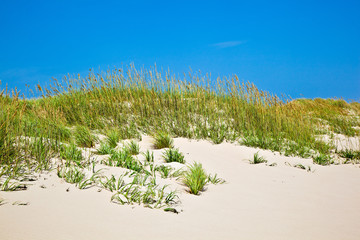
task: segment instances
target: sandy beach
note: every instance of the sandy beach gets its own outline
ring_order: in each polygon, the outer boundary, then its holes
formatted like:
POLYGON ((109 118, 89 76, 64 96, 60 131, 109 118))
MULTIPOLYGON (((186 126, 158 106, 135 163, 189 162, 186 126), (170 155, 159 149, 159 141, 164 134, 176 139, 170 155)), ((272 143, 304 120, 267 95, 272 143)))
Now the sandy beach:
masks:
POLYGON ((2 1, 0 5, 0 176, 0 240, 360 240, 360 1, 275 1, 141 1, 2 1))
MULTIPOLYGON (((99 191, 98 187, 81 190, 57 177, 56 171, 42 174, 25 191, 7 192, 0 192, 0 197, 5 203, 0 208, 0 240, 18 240, 22 239, 33 240, 51 239, 55 240, 88 239, 300 239, 340 239, 347 240, 360 238, 360 184, 360 166, 351 164, 323 166, 313 164, 311 159, 304 159, 296 157, 287 157, 274 152, 227 143, 216 145, 204 140, 198 141, 175 137, 174 144, 185 156, 187 163, 200 162, 208 173, 213 173, 226 180, 226 184, 206 185, 206 191, 197 196, 186 193, 186 187, 178 181, 172 180, 171 186, 177 189, 181 202, 176 207, 180 214, 176 214, 157 209, 151 209, 136 205, 121 205, 110 202, 111 193, 105 190, 99 191), (249 160, 257 152, 269 162, 260 164, 250 164, 249 160), (306 170, 295 167, 298 163, 305 166, 306 170)), ((151 149, 151 138, 145 136, 140 143, 141 151, 148 149, 154 150, 156 162, 161 163, 161 150, 151 149)), ((103 172, 115 170, 107 168, 103 172)))

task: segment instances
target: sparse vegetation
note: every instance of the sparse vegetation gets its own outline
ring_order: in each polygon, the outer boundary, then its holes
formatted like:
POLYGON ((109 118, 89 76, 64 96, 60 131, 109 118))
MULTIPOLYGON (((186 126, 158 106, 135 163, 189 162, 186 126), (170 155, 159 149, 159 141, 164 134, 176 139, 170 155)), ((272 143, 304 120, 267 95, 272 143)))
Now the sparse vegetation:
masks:
POLYGON ((208 177, 205 171, 200 163, 194 162, 192 165, 188 166, 188 170, 184 172, 183 177, 183 183, 189 188, 189 192, 192 194, 197 195, 202 191, 203 191, 208 179, 208 177))
POLYGON ((25 190, 27 189, 26 185, 22 184, 15 180, 11 179, 11 177, 8 177, 0 186, 0 190, 3 191, 14 191, 25 190))
POLYGON ((293 165, 295 166, 293 167, 297 168, 301 169, 306 170, 306 167, 304 165, 300 164, 293 165))
POLYGON ((183 164, 185 163, 184 156, 178 149, 173 149, 169 148, 171 149, 166 149, 163 155, 164 160, 168 163, 173 162, 178 162, 183 164))
POLYGON ((116 130, 113 130, 109 131, 106 141, 107 145, 111 148, 115 148, 120 140, 120 135, 118 131, 116 130))
POLYGON ((160 165, 156 170, 160 172, 162 178, 167 178, 169 177, 172 170, 172 168, 168 166, 160 165))
POLYGON ((63 178, 66 182, 76 184, 79 188, 80 189, 84 189, 88 187, 93 183, 92 179, 86 179, 85 173, 80 169, 82 168, 74 167, 66 167, 60 168, 59 166, 57 173, 58 177, 63 178))
POLYGON ((218 184, 222 184, 226 182, 224 179, 220 178, 217 177, 217 174, 214 174, 213 177, 210 173, 208 176, 208 182, 209 182, 215 185, 218 184))
POLYGON ((139 161, 132 156, 128 151, 124 150, 120 151, 113 151, 107 161, 104 161, 103 163, 110 166, 127 168, 128 169, 138 172, 142 172, 143 171, 143 167, 140 161, 139 161))
POLYGON ((127 151, 132 155, 138 155, 140 152, 140 147, 138 143, 132 140, 132 141, 125 146, 125 151, 127 151))
POLYGON ((107 143, 105 142, 106 143, 102 143, 101 142, 100 147, 97 151, 97 154, 102 155, 110 154, 112 153, 114 149, 107 143))
POLYGON ((165 133, 160 132, 155 136, 154 137, 154 145, 155 149, 170 148, 174 147, 173 146, 173 141, 169 135, 165 133))
POLYGON ((351 149, 344 149, 346 150, 342 150, 337 153, 340 155, 340 156, 349 160, 360 160, 360 151, 356 151, 351 149))
POLYGON ((256 153, 255 153, 252 160, 250 160, 250 162, 251 164, 255 164, 266 163, 267 161, 264 157, 260 156, 258 152, 256 153))
POLYGON ((152 151, 151 154, 149 150, 147 150, 144 154, 143 152, 143 156, 145 157, 145 163, 148 164, 153 163, 154 161, 154 155, 152 151))
POLYGON ((311 166, 305 166, 301 164, 296 164, 292 167, 298 168, 304 170, 306 170, 308 172, 313 172, 311 168, 311 166))
POLYGON ((76 142, 79 147, 85 147, 89 148, 94 147, 96 138, 91 133, 89 129, 85 126, 84 126, 78 125, 80 126, 76 126, 75 131, 75 138, 76 142))
POLYGON ((66 160, 70 160, 77 164, 78 165, 82 163, 80 163, 83 159, 82 153, 80 149, 77 149, 76 145, 73 143, 69 145, 65 145, 61 147, 60 153, 60 157, 66 160))
POLYGON ((328 155, 320 154, 318 156, 314 157, 313 162, 314 160, 314 163, 321 165, 328 165, 332 162, 329 160, 331 160, 329 156, 328 155))

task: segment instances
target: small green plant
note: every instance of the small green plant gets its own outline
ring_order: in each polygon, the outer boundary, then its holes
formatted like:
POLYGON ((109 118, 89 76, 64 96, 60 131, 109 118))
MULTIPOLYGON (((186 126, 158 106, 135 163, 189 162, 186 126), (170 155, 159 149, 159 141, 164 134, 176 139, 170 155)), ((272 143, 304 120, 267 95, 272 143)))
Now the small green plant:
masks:
POLYGON ((214 144, 218 144, 222 143, 225 139, 226 134, 227 130, 227 127, 223 124, 219 125, 221 126, 216 125, 212 128, 214 129, 210 129, 210 137, 212 141, 214 144))
POLYGON ((4 182, 3 184, 0 184, 0 190, 3 191, 15 191, 26 190, 27 188, 28 187, 24 184, 21 184, 16 181, 12 182, 9 182, 13 179, 10 177, 8 177, 4 182))
POLYGON ((172 191, 166 195, 165 200, 164 199, 165 204, 169 205, 177 202, 176 201, 175 199, 179 198, 178 197, 176 193, 176 191, 172 191))
POLYGON ((38 138, 36 138, 31 141, 29 145, 29 153, 32 158, 37 162, 39 170, 40 169, 46 169, 46 170, 50 169, 50 164, 49 160, 53 157, 55 156, 54 146, 53 145, 54 143, 48 139, 45 139, 42 137, 38 138))
POLYGON ((113 152, 113 148, 107 143, 102 143, 101 142, 100 147, 97 151, 98 154, 103 155, 111 154, 113 152))
POLYGON ((213 175, 213 177, 210 173, 208 176, 208 182, 209 182, 215 185, 218 184, 222 184, 226 182, 224 179, 220 178, 217 177, 217 174, 213 175))
POLYGON ((132 141, 125 146, 126 151, 127 151, 132 155, 138 155, 140 152, 140 148, 139 144, 135 141, 132 140, 132 141))
POLYGON ((81 180, 81 181, 77 183, 77 187, 80 189, 86 189, 93 185, 93 180, 91 179, 85 179, 81 180))
POLYGON ((148 182, 152 182, 152 176, 148 174, 143 174, 136 172, 132 172, 130 175, 130 177, 133 177, 132 185, 133 184, 141 186, 146 186, 148 182))
POLYGON ((164 160, 168 163, 173 162, 178 162, 183 164, 185 163, 184 156, 178 149, 174 149, 170 148, 171 149, 166 149, 163 155, 164 160))
POLYGON ((181 169, 175 170, 174 172, 170 173, 169 177, 173 177, 176 178, 181 177, 184 173, 184 171, 181 167, 181 169))
POLYGON ((173 148, 173 140, 168 134, 164 133, 158 133, 154 138, 154 148, 156 149, 169 148, 173 148))
POLYGON ((117 181, 114 175, 113 176, 112 174, 110 178, 105 177, 105 181, 100 180, 100 183, 102 186, 103 187, 111 192, 121 190, 119 189, 125 185, 125 183, 123 179, 125 175, 126 174, 122 174, 117 181))
POLYGON ((26 206, 30 204, 29 202, 16 201, 11 204, 13 205, 22 206, 26 206))
POLYGON ((58 177, 63 178, 66 182, 74 184, 78 184, 82 182, 85 178, 85 174, 77 167, 58 167, 57 172, 58 177))
POLYGON ((147 151, 143 153, 143 155, 145 158, 145 163, 148 164, 149 164, 154 162, 154 155, 152 151, 151 154, 149 150, 147 150, 147 151))
POLYGON ((83 173, 81 169, 75 166, 66 167, 62 166, 58 166, 57 170, 57 174, 59 178, 63 178, 66 182, 73 184, 74 184, 80 189, 84 189, 88 188, 93 185, 98 177, 99 171, 95 173, 88 179, 86 179, 85 173, 83 173))
POLYGON ((166 185, 160 188, 152 183, 144 183, 143 187, 133 183, 130 183, 123 186, 112 196, 111 201, 120 204, 131 204, 135 203, 140 204, 144 204, 145 207, 154 208, 161 208, 165 206, 169 206, 176 202, 177 196, 175 191, 166 192, 165 190, 167 187, 166 185))
POLYGON ((167 212, 171 212, 176 214, 180 213, 174 208, 165 208, 164 211, 167 212))
POLYGON ((81 165, 80 164, 83 159, 82 153, 80 149, 77 149, 76 145, 73 143, 69 144, 71 145, 63 145, 61 148, 60 153, 60 157, 66 160, 71 160, 77 164, 77 165, 81 165))
POLYGON ((329 165, 331 162, 330 156, 324 154, 320 154, 314 157, 313 158, 313 162, 317 164, 325 166, 325 165, 329 165))
POLYGON ((265 159, 265 158, 261 156, 260 157, 258 152, 256 153, 255 153, 252 160, 250 160, 251 165, 252 164, 256 164, 265 163, 268 161, 266 160, 265 159))
POLYGON ((359 159, 360 161, 360 151, 356 151, 351 149, 346 149, 344 150, 338 152, 338 153, 341 157, 352 160, 357 159, 359 159))
POLYGON ((75 138, 76 144, 80 147, 85 147, 90 148, 95 146, 95 144, 96 138, 93 136, 88 128, 84 126, 77 126, 75 130, 75 138))
POLYGON ((142 164, 136 159, 132 156, 126 151, 113 151, 110 156, 110 157, 107 162, 102 162, 105 163, 105 164, 110 166, 121 167, 126 168, 137 172, 141 172, 144 171, 142 164))
POLYGON ((159 171, 161 175, 162 178, 168 178, 170 176, 172 169, 172 168, 168 166, 160 165, 161 166, 157 167, 157 171, 159 171))
POLYGON ((114 148, 115 148, 120 140, 120 136, 121 137, 118 131, 116 130, 112 130, 110 131, 109 131, 106 141, 109 147, 114 148))
POLYGON ((197 195, 202 191, 203 191, 208 179, 208 177, 205 171, 200 163, 194 162, 192 165, 188 166, 188 170, 184 172, 183 177, 183 183, 189 188, 189 192, 192 194, 197 195))
POLYGON ((301 169, 306 170, 306 167, 304 165, 300 164, 293 165, 295 166, 293 167, 297 168, 301 169))

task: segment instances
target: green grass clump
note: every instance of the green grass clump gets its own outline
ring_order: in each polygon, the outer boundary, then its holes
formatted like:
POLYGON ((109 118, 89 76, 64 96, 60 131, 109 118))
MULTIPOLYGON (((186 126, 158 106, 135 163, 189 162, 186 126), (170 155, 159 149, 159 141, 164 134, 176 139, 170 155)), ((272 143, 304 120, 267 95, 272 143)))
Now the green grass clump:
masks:
POLYGON ((338 152, 339 156, 340 156, 347 159, 352 160, 356 160, 354 159, 360 160, 360 151, 358 151, 350 149, 344 149, 346 150, 342 150, 338 152))
POLYGON ((42 137, 38 138, 35 138, 31 140, 28 146, 29 155, 35 160, 36 164, 39 169, 49 170, 50 166, 50 159, 55 156, 56 151, 57 147, 55 143, 48 139, 45 139, 42 137))
POLYGON ((156 170, 160 172, 162 178, 168 178, 170 176, 172 169, 172 168, 168 166, 160 165, 156 170))
MULTIPOLYGON (((228 128, 223 124, 219 125, 221 126, 215 125, 210 131, 210 137, 211 141, 215 144, 219 144, 223 142, 226 138, 226 133, 228 130, 228 128)), ((228 137, 228 140, 232 140, 234 139, 229 139, 229 135, 228 137)))
POLYGON ((139 144, 135 141, 134 142, 133 140, 129 142, 125 147, 125 151, 127 151, 132 155, 138 155, 140 152, 140 148, 139 144))
POLYGON ((154 145, 155 149, 170 148, 174 147, 173 146, 173 140, 168 134, 164 133, 159 133, 155 136, 154 137, 154 145))
POLYGON ((101 142, 100 147, 97 151, 98 154, 100 155, 104 155, 111 154, 114 150, 109 144, 105 142, 106 143, 102 143, 101 142))
POLYGON ((106 177, 102 177, 106 179, 104 182, 101 178, 100 181, 100 183, 102 187, 112 192, 120 190, 120 188, 124 186, 125 184, 124 179, 123 181, 124 175, 121 175, 117 181, 114 175, 110 175, 112 176, 110 178, 106 177))
POLYGON ((327 165, 331 164, 331 160, 330 156, 323 154, 319 154, 319 155, 314 157, 313 160, 314 163, 325 166, 326 165, 327 165))
POLYGON ((220 184, 222 184, 226 182, 224 179, 218 177, 217 174, 211 175, 210 173, 208 176, 208 182, 209 182, 215 185, 220 184))
POLYGON ((74 166, 70 166, 72 167, 58 167, 57 172, 57 174, 59 178, 63 178, 66 182, 74 184, 80 189, 85 189, 92 185, 94 181, 94 179, 92 178, 86 179, 85 173, 79 168, 74 166))
POLYGON ((185 163, 184 156, 178 149, 174 149, 170 148, 171 149, 166 149, 163 155, 164 160, 168 163, 173 162, 178 162, 183 164, 185 163))
POLYGON ((82 164, 80 163, 83 159, 82 152, 80 149, 78 149, 74 143, 69 144, 71 145, 66 145, 61 147, 60 153, 60 157, 66 160, 70 160, 74 162, 78 165, 82 164))
POLYGON ((75 137, 76 144, 80 147, 85 147, 90 148, 95 146, 95 143, 96 139, 94 135, 92 135, 90 131, 87 127, 83 126, 77 126, 74 133, 75 137))
POLYGON ((250 160, 251 165, 252 164, 255 164, 266 163, 267 161, 264 157, 260 156, 259 155, 258 151, 257 153, 255 153, 252 160, 250 160))
POLYGON ((152 151, 151 154, 149 150, 147 150, 147 151, 143 153, 143 155, 145 158, 145 163, 147 164, 154 163, 154 155, 152 151))
POLYGON ((194 162, 192 165, 188 166, 188 170, 184 172, 183 177, 183 183, 189 188, 189 192, 192 194, 197 195, 202 191, 203 191, 208 179, 208 177, 205 171, 200 163, 194 162))
POLYGON ((107 137, 106 141, 109 147, 110 146, 111 148, 115 148, 120 140, 120 135, 118 131, 117 130, 113 130, 109 132, 107 137))
POLYGON ((0 190, 3 191, 15 191, 26 190, 27 188, 28 187, 24 184, 21 184, 17 181, 13 179, 10 177, 8 177, 2 184, 0 181, 0 190))
POLYGON ((104 162, 105 164, 110 166, 121 167, 125 168, 138 172, 143 172, 144 170, 142 164, 136 159, 127 151, 123 151, 125 150, 121 151, 113 151, 110 156, 110 158, 106 161, 104 162))
POLYGON ((322 99, 318 98, 314 99, 302 99, 294 100, 293 104, 298 106, 305 116, 310 116, 310 119, 314 125, 317 125, 318 129, 324 129, 325 124, 329 126, 329 130, 324 131, 326 133, 330 131, 337 133, 343 134, 347 136, 360 136, 360 130, 352 128, 358 126, 359 126, 359 121, 357 118, 360 109, 359 107, 359 103, 357 102, 348 103, 342 99, 322 99))

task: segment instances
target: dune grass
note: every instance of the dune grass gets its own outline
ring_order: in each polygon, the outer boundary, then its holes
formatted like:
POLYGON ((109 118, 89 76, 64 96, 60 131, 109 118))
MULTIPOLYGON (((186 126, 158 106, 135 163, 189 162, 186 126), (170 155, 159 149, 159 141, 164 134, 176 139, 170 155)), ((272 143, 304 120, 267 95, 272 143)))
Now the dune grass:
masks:
POLYGON ((120 135, 118 131, 116 130, 110 130, 108 134, 106 140, 107 145, 111 148, 113 148, 117 147, 117 145, 120 140, 120 135))
POLYGON ((200 192, 204 190, 204 186, 205 186, 208 180, 208 176, 200 163, 194 162, 193 164, 188 166, 188 170, 183 174, 183 182, 188 188, 190 193, 195 195, 199 195, 200 192))
POLYGON ((173 146, 173 141, 169 135, 165 133, 161 132, 160 132, 154 136, 154 148, 157 149, 168 148, 172 148, 173 146))
MULTIPOLYGON (((107 144, 113 149, 120 139, 141 139, 141 134, 153 135, 155 139, 154 145, 156 149, 173 147, 173 142, 170 136, 209 140, 217 144, 224 141, 235 142, 250 146, 273 150, 288 155, 311 157, 319 164, 332 163, 329 159, 334 149, 332 145, 318 140, 317 134, 341 133, 350 136, 359 136, 359 125, 360 106, 358 102, 348 103, 340 99, 303 99, 295 100, 285 97, 280 97, 258 89, 254 84, 240 81, 237 76, 219 78, 215 81, 208 76, 197 73, 190 73, 182 78, 173 76, 168 72, 160 72, 153 68, 138 70, 131 66, 123 69, 114 69, 100 73, 90 72, 87 77, 67 76, 60 80, 55 80, 46 88, 39 86, 36 92, 40 97, 33 99, 26 99, 15 90, 4 89, 0 94, 0 177, 19 177, 30 171, 40 171, 51 168, 51 159, 61 154, 61 144, 75 142, 78 147, 94 147, 97 140, 95 133, 107 135, 107 144)), ((113 163, 137 169, 137 163, 130 161, 125 162, 113 159, 113 163)))
POLYGON ((267 161, 265 158, 259 155, 259 152, 256 152, 254 155, 252 160, 250 160, 251 165, 252 164, 255 164, 266 163, 267 161))
POLYGON ((133 140, 131 141, 127 144, 125 145, 124 149, 130 153, 132 155, 138 155, 140 152, 140 147, 138 143, 135 141, 133 140))
POLYGON ((76 126, 74 134, 76 143, 79 147, 85 147, 90 148, 95 146, 96 137, 95 139, 95 137, 86 126, 82 126, 78 125, 80 126, 76 126))
POLYGON ((102 155, 111 154, 113 152, 114 148, 113 148, 106 142, 102 142, 100 145, 99 149, 97 150, 97 154, 102 155))
POLYGON ((163 155, 164 160, 168 163, 172 162, 176 162, 184 164, 185 162, 184 155, 177 149, 173 149, 169 148, 171 149, 166 149, 163 155))

